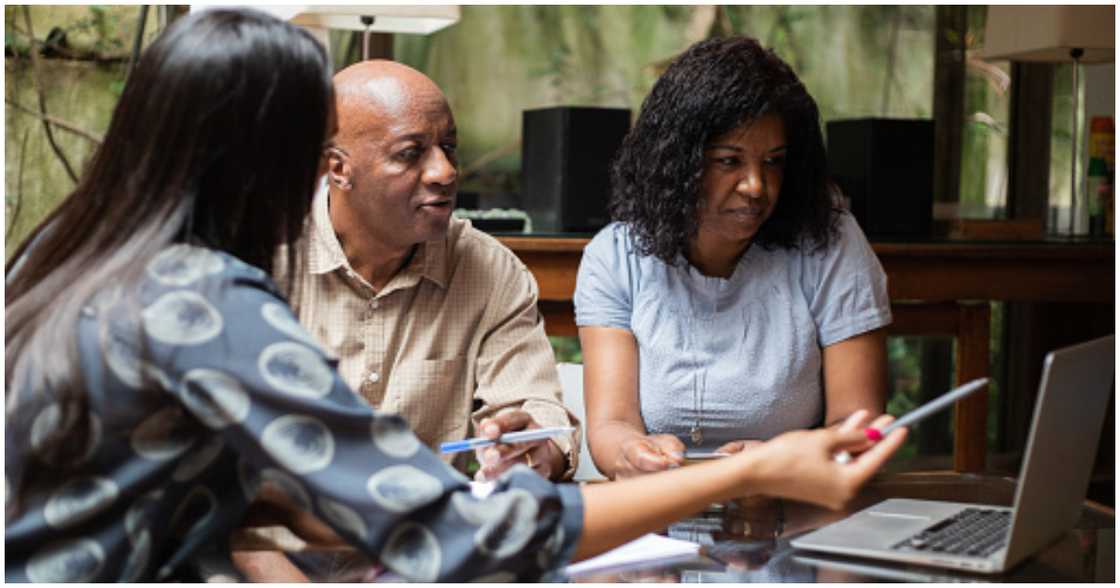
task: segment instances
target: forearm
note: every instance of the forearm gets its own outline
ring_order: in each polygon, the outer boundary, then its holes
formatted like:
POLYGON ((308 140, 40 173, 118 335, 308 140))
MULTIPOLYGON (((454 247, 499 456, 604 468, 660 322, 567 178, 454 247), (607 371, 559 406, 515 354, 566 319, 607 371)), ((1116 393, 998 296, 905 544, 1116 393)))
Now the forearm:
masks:
POLYGON ((622 449, 624 442, 636 437, 642 437, 646 435, 645 429, 639 425, 625 420, 603 420, 588 424, 588 446, 597 468, 602 473, 609 478, 614 479, 617 473, 617 464, 621 463, 622 449))
POLYGON ((242 573, 247 581, 256 583, 260 582, 271 583, 275 582, 288 583, 304 583, 309 582, 308 577, 286 557, 285 553, 278 551, 235 551, 231 552, 231 559, 236 568, 242 573))
POLYGON ((584 503, 584 530, 575 554, 575 560, 591 557, 644 534, 661 529, 675 521, 700 511, 712 503, 760 492, 760 488, 754 487, 752 456, 744 453, 728 458, 607 484, 589 484, 582 488, 584 503))

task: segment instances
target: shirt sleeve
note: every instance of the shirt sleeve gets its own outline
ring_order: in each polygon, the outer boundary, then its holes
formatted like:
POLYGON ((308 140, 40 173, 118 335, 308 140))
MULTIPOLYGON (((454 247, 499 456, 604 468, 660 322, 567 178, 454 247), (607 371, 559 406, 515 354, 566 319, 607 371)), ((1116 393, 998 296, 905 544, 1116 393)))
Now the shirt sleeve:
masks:
POLYGON ((633 291, 629 266, 629 249, 623 225, 612 224, 602 230, 585 247, 577 275, 576 289, 573 299, 577 326, 595 326, 620 328, 630 330, 633 304, 633 291))
POLYGON ((560 479, 571 479, 578 466, 578 452, 581 437, 580 422, 563 404, 554 353, 544 330, 544 324, 537 306, 539 297, 537 283, 523 264, 510 253, 497 256, 489 270, 494 273, 496 285, 489 300, 480 326, 485 332, 480 342, 477 364, 475 396, 483 405, 471 415, 475 424, 502 410, 517 408, 527 411, 541 427, 576 426, 572 435, 553 438, 566 457, 567 466, 560 479))
POLYGON ((819 345, 825 347, 852 337, 891 324, 891 315, 886 276, 878 259, 853 217, 845 212, 837 217, 838 229, 836 237, 824 251, 815 252, 807 256, 803 281, 811 312, 818 329, 819 345))
POLYGON ((174 389, 182 406, 236 449, 243 461, 242 477, 274 481, 347 540, 408 580, 429 582, 483 578, 533 579, 570 558, 582 526, 582 505, 578 487, 553 485, 522 466, 510 470, 486 499, 472 497, 467 479, 440 460, 417 439, 401 416, 377 413, 359 400, 340 378, 335 367, 300 324, 263 273, 242 274, 158 292, 142 311, 143 331, 151 356, 178 385, 174 389))

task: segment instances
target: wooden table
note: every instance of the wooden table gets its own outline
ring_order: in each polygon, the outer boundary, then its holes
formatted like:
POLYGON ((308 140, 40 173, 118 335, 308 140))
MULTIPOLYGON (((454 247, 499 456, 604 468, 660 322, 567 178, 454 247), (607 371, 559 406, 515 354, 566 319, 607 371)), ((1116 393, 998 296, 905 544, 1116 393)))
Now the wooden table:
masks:
MULTIPOLYGON (((1051 242, 982 243, 945 241, 914 243, 875 243, 871 244, 886 271, 895 322, 887 331, 893 335, 949 335, 957 338, 957 381, 962 382, 989 375, 990 301, 1114 303, 1115 299, 1115 243, 1051 242)), ((540 290, 540 307, 549 335, 576 335, 572 300, 580 258, 589 238, 566 236, 499 236, 499 240, 517 254, 535 276, 540 290)), ((959 403, 955 410, 954 467, 957 471, 978 472, 985 469, 987 396, 980 392, 959 403)))

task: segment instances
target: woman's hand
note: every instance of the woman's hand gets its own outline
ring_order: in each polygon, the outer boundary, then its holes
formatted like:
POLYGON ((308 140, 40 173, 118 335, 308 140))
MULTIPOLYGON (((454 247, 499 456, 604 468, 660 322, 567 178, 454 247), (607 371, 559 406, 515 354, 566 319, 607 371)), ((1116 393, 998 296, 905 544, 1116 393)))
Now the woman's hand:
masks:
MULTIPOLYGON (((751 492, 784 497, 823 506, 832 509, 840 509, 856 495, 861 487, 886 461, 903 442, 908 431, 904 428, 896 430, 877 443, 871 443, 863 433, 862 420, 866 419, 865 411, 858 411, 842 426, 835 429, 821 429, 810 431, 795 431, 783 434, 747 452, 741 453, 742 459, 751 459, 750 478, 757 482, 751 492), (838 463, 833 457, 843 450, 856 457, 847 463, 838 463)), ((890 422, 888 416, 876 420, 875 424, 890 422)))
POLYGON ((716 449, 716 453, 722 453, 733 454, 762 445, 764 442, 761 440, 750 439, 746 440, 740 440, 729 442, 716 449))
POLYGON ((617 457, 615 465, 615 478, 626 478, 668 469, 683 464, 685 447, 683 443, 676 436, 665 434, 657 435, 634 436, 622 442, 617 457))

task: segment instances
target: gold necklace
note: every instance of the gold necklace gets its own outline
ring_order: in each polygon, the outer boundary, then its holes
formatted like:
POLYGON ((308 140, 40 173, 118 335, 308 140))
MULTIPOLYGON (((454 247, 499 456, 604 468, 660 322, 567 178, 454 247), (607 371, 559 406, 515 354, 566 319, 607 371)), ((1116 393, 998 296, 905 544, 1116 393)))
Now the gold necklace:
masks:
MULTIPOLYGON (((706 386, 706 371, 701 367, 700 355, 696 349, 694 338, 695 325, 691 316, 688 321, 689 345, 694 354, 693 400, 694 422, 689 433, 692 443, 697 447, 702 446, 703 438, 702 422, 704 407, 704 394, 706 386)), ((691 307, 689 312, 695 311, 691 307)), ((689 299, 691 305, 691 295, 689 299)))
POLYGON ((698 386, 697 383, 701 376, 699 372, 694 372, 693 400, 694 416, 694 423, 690 430, 690 438, 694 445, 701 446, 703 441, 702 421, 703 411, 703 386, 698 386), (697 391, 699 387, 699 394, 697 391))

